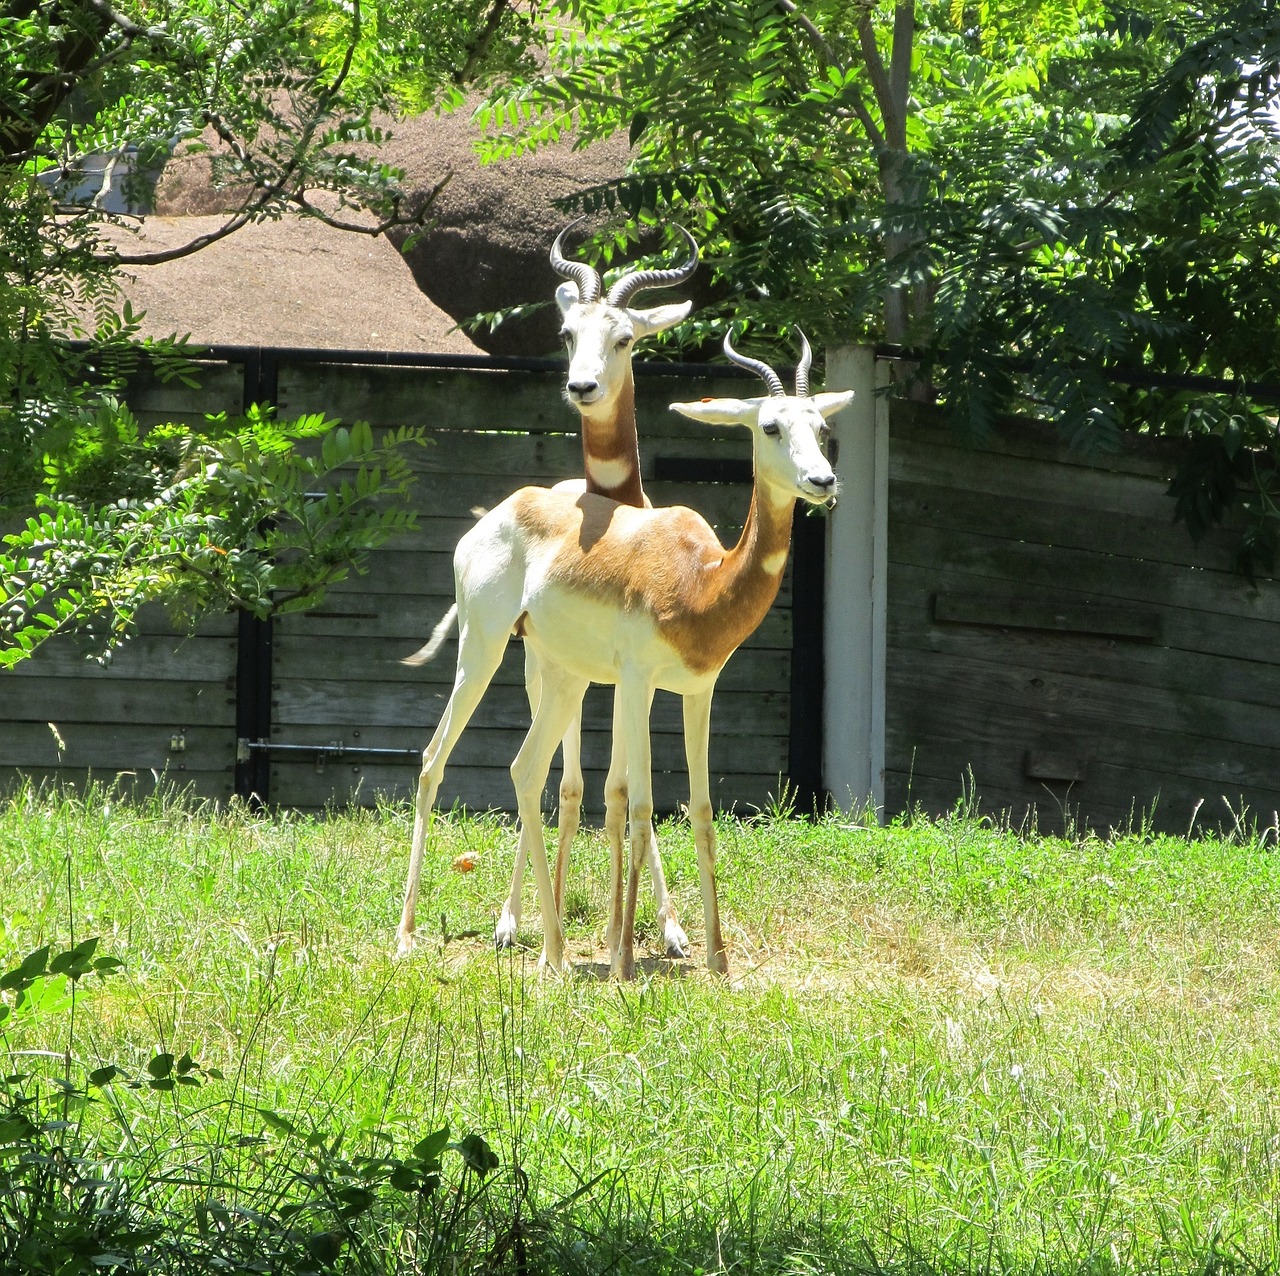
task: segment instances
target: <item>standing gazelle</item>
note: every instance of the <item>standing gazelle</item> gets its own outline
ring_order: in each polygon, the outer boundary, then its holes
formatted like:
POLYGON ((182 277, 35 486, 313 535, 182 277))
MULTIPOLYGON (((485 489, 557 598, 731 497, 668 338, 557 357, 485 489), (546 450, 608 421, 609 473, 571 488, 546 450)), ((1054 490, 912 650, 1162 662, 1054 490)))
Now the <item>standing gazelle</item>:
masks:
MULTIPOLYGON (((596 493, 629 505, 649 506, 641 479, 632 360, 635 343, 683 321, 692 309, 689 301, 640 310, 630 303, 642 291, 675 286, 689 279, 699 263, 698 245, 686 229, 677 227, 690 249, 687 259, 675 268, 632 270, 619 277, 605 293, 601 275, 589 264, 564 257, 564 239, 575 223, 560 231, 550 251, 550 265, 566 282, 557 289, 556 301, 562 316, 561 335, 569 355, 564 398, 580 412, 584 477, 555 484, 555 491, 596 493)), ((581 708, 580 703, 562 739, 563 770, 559 792, 558 849, 554 887, 558 907, 562 902, 571 843, 579 827, 583 788, 581 764, 581 708)), ((613 745, 605 789, 606 831, 620 853, 626 820, 625 747, 619 733, 615 694, 613 745)), ((686 957, 689 943, 669 895, 655 837, 649 855, 658 920, 668 955, 686 957)), ((509 893, 495 928, 495 942, 500 949, 514 944, 518 926, 525 861, 523 841, 517 852, 509 893)), ((535 649, 525 644, 525 675, 532 712, 541 696, 541 678, 535 649)), ((427 645, 404 662, 419 665, 434 656, 455 616, 452 608, 427 645)))
POLYGON ((524 487, 483 517, 459 542, 454 558, 460 638, 454 689, 423 759, 399 941, 402 951, 412 945, 417 889, 431 813, 447 759, 498 666, 511 632, 521 635, 536 655, 542 686, 531 728, 511 768, 520 820, 520 854, 533 861, 544 928, 543 960, 556 970, 564 966, 564 940, 542 834, 540 797, 555 749, 591 681, 616 684, 615 714, 625 749, 631 855, 623 904, 620 854, 614 854, 610 927, 612 969, 626 979, 634 975, 634 923, 639 874, 653 839, 649 710, 656 688, 683 696, 685 743, 690 780, 689 814, 697 847, 709 969, 727 971, 715 890, 714 843, 707 757, 713 687, 728 657, 758 625, 776 597, 789 551, 792 514, 797 499, 823 504, 836 494, 836 478, 820 448, 826 419, 850 402, 852 391, 808 396, 809 345, 797 369, 795 396, 787 396, 777 375, 765 363, 738 355, 725 337, 727 356, 765 378, 770 396, 670 405, 682 414, 709 424, 741 424, 751 429, 755 487, 738 545, 726 550, 701 515, 687 508, 637 508, 595 495, 524 487))

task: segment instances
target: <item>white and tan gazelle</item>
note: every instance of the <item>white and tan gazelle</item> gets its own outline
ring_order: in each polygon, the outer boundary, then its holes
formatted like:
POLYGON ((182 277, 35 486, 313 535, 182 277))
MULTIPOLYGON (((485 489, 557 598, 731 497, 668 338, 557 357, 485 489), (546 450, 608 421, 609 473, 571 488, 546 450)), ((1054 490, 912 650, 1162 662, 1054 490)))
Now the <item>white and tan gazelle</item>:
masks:
POLYGON ((711 701, 717 677, 730 655, 760 623, 778 592, 789 549, 795 501, 828 502, 836 493, 836 478, 820 447, 828 418, 850 402, 852 391, 808 395, 809 348, 806 341, 792 397, 768 364, 736 354, 726 336, 725 354, 765 379, 769 396, 673 404, 671 408, 705 424, 743 424, 752 434, 755 486, 738 545, 726 550, 701 515, 685 507, 637 508, 596 494, 523 488, 484 516, 458 543, 454 563, 460 638, 455 683, 441 720, 424 753, 399 939, 402 952, 412 945, 418 882, 434 801, 449 755, 498 667, 511 632, 521 635, 537 656, 542 685, 532 725, 511 768, 520 820, 520 853, 533 862, 544 929, 543 963, 559 971, 565 967, 563 932, 543 840, 540 797, 556 747, 591 681, 617 685, 616 711, 625 748, 630 825, 630 857, 624 898, 619 854, 612 857, 611 969, 626 979, 634 975, 634 922, 639 875, 653 840, 649 710, 656 688, 683 696, 685 744, 690 780, 689 812, 697 850, 709 969, 727 971, 715 889, 713 818, 707 764, 711 701))
MULTIPOLYGON (((612 283, 606 295, 600 274, 587 263, 564 257, 564 240, 577 222, 561 230, 550 250, 550 265, 566 281, 556 291, 568 361, 564 397, 580 413, 584 477, 555 484, 555 491, 592 492, 632 506, 650 506, 641 478, 632 358, 636 342, 667 329, 689 316, 691 301, 640 310, 629 303, 642 291, 676 286, 691 278, 700 260, 696 242, 685 228, 677 226, 690 252, 677 268, 631 270, 612 283)), ((562 777, 559 791, 558 842, 554 889, 558 909, 562 902, 571 844, 579 826, 583 791, 581 760, 581 701, 562 739, 562 777)), ((613 748, 605 787, 606 831, 621 854, 627 807, 625 746, 620 737, 615 693, 613 748)), ((668 891, 655 837, 649 853, 657 916, 667 954, 676 957, 688 956, 689 944, 668 891)), ((495 928, 495 943, 500 949, 514 945, 520 918, 525 859, 523 841, 517 852, 510 889, 495 928)), ((541 676, 535 647, 525 644, 525 674, 531 709, 535 712, 541 693, 541 676)), ((452 608, 426 646, 403 663, 417 665, 433 657, 456 617, 452 608)))

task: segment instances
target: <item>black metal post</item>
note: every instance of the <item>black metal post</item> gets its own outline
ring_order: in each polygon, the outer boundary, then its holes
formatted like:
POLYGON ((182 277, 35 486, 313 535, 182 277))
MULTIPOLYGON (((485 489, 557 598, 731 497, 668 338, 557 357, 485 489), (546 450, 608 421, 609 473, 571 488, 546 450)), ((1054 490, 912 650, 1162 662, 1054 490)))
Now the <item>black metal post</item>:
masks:
MULTIPOLYGON (((263 620, 245 611, 239 615, 236 676, 236 740, 263 742, 269 740, 272 724, 272 660, 273 628, 271 620, 263 620)), ((243 403, 245 411, 254 404, 275 405, 278 394, 278 362, 274 351, 257 348, 245 352, 243 403)), ((235 794, 254 805, 265 805, 269 799, 270 779, 269 753, 265 750, 238 750, 234 776, 235 794)))

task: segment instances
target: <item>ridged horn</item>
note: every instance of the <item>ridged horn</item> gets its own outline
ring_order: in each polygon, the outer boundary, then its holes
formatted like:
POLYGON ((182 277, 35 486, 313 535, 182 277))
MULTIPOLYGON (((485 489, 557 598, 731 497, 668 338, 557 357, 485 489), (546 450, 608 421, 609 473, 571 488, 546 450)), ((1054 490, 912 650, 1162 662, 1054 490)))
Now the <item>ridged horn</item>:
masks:
POLYGON ((699 261, 698 245, 688 230, 682 226, 676 226, 677 230, 685 237, 691 254, 687 261, 678 267, 669 269, 638 270, 627 274, 613 284, 606 298, 608 304, 620 307, 625 306, 632 296, 643 289, 670 287, 685 281, 694 273, 699 261))
POLYGON ((805 335, 797 326, 794 330, 800 339, 802 347, 801 355, 796 367, 795 376, 795 392, 797 397, 809 397, 809 376, 812 360, 812 351, 805 335))
POLYGON ((599 300, 602 288, 601 276, 588 263, 568 260, 563 254, 563 242, 566 234, 585 219, 580 217, 561 230, 551 248, 549 257, 552 268, 563 278, 573 281, 577 284, 580 304, 588 304, 599 300))
POLYGON ((731 361, 740 366, 754 372, 765 381, 773 397, 785 397, 786 393, 780 378, 774 370, 762 361, 738 353, 731 345, 730 334, 726 332, 723 345, 724 352, 731 361))

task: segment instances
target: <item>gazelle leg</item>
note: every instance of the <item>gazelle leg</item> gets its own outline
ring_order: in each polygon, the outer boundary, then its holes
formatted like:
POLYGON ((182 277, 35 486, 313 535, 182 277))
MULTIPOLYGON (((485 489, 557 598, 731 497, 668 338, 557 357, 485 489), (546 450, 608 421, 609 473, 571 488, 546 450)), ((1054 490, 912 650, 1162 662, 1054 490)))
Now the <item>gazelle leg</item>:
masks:
POLYGON ((563 918, 564 898, 571 844, 579 828, 584 785, 581 763, 582 702, 580 698, 570 723, 561 740, 562 764, 562 776, 559 791, 558 828, 558 844, 554 880, 554 889, 557 911, 563 918))
POLYGON ((661 861, 656 833, 651 824, 650 829, 650 842, 647 858, 652 879, 658 920, 663 936, 666 955, 673 958, 684 958, 689 955, 690 947, 688 937, 679 922, 676 908, 668 890, 661 861))
POLYGON ((417 791, 410 859, 398 936, 398 953, 403 956, 411 952, 414 942, 416 901, 428 829, 437 793, 450 755, 501 662, 507 639, 506 632, 495 637, 481 635, 462 627, 455 682, 441 719, 424 753, 417 791))
POLYGON ((585 692, 587 682, 557 669, 543 667, 541 694, 531 727, 511 767, 520 821, 520 854, 533 866, 543 920, 544 944, 540 965, 561 971, 565 966, 563 933, 545 848, 541 810, 541 797, 555 749, 585 692))
POLYGON ((620 688, 615 685, 611 737, 611 757, 605 783, 605 828, 609 849, 610 871, 609 898, 609 917, 606 927, 605 940, 610 956, 611 969, 618 966, 624 905, 623 863, 627 816, 627 760, 622 714, 620 688))
MULTIPOLYGON (((562 916, 564 893, 571 843, 579 828, 582 797, 584 789, 581 765, 581 703, 561 741, 563 768, 559 794, 558 845, 554 882, 557 913, 562 916)), ((522 842, 517 849, 510 888, 495 929, 495 946, 501 950, 514 946, 521 913, 521 893, 526 864, 524 847, 522 842)), ((536 714, 541 694, 541 674, 534 648, 525 643, 525 683, 531 714, 536 714)))
POLYGON ((715 876, 715 834, 708 776, 708 749, 713 688, 704 692, 684 697, 683 704, 685 746, 690 786, 689 814, 696 847, 703 906, 708 968, 715 973, 727 974, 728 964, 720 925, 715 876))
POLYGON ((649 728, 649 713, 653 692, 643 683, 633 678, 620 683, 620 692, 616 706, 621 709, 626 752, 630 849, 625 900, 619 949, 613 960, 613 972, 625 980, 634 979, 634 929, 640 872, 648 856, 653 833, 652 824, 653 809, 649 728))

